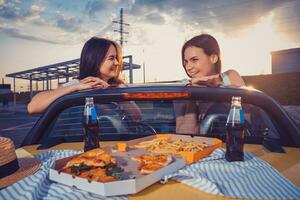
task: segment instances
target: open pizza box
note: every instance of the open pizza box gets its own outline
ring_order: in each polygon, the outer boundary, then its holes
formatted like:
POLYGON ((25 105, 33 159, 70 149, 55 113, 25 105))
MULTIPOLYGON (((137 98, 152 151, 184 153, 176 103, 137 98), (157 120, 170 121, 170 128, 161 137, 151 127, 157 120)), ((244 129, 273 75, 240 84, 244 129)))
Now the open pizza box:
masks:
POLYGON ((168 165, 151 173, 147 175, 143 175, 138 171, 139 166, 138 162, 131 159, 134 155, 135 156, 141 155, 149 153, 144 149, 133 149, 129 151, 123 152, 116 151, 111 153, 111 150, 105 150, 110 152, 117 160, 118 165, 124 170, 124 174, 127 178, 123 180, 116 181, 103 183, 104 182, 98 182, 90 181, 86 179, 58 171, 73 157, 64 158, 56 161, 50 169, 50 174, 49 176, 50 180, 67 185, 90 192, 104 196, 109 196, 130 194, 134 194, 159 181, 166 175, 170 174, 180 169, 185 166, 185 160, 180 156, 172 156, 172 162, 168 165))
POLYGON ((181 155, 186 160, 186 164, 190 164, 196 162, 212 153, 215 149, 222 147, 222 141, 216 138, 212 138, 196 136, 185 135, 169 134, 157 134, 155 135, 141 138, 125 142, 118 143, 118 150, 121 151, 125 151, 128 149, 130 150, 135 145, 141 142, 145 141, 149 141, 157 138, 158 139, 164 139, 176 141, 177 140, 190 141, 202 144, 205 144, 209 147, 205 147, 203 150, 195 152, 183 151, 179 152, 178 155, 181 155))

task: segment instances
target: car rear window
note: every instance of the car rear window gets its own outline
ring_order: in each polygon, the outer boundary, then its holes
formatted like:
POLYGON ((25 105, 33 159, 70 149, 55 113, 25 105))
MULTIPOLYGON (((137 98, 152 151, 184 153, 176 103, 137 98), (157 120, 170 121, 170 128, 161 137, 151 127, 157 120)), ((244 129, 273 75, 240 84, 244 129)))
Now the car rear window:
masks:
MULTIPOLYGON (((230 107, 230 103, 224 103, 184 100, 152 100, 150 101, 123 102, 101 103, 95 103, 99 122, 99 130, 98 134, 100 139, 109 140, 113 140, 118 139, 123 140, 161 133, 184 134, 224 138, 226 134, 226 122, 230 107), (140 116, 135 116, 134 112, 122 109, 126 107, 126 103, 130 104, 134 103, 139 110, 141 114, 140 116)), ((247 137, 262 138, 267 136, 272 138, 279 139, 279 135, 276 126, 268 114, 260 108, 250 104, 242 104, 244 110, 246 135, 247 137)), ((84 105, 70 107, 62 111, 50 127, 48 131, 48 137, 62 137, 65 139, 77 137, 82 138, 83 134, 82 121, 83 109, 84 105)))

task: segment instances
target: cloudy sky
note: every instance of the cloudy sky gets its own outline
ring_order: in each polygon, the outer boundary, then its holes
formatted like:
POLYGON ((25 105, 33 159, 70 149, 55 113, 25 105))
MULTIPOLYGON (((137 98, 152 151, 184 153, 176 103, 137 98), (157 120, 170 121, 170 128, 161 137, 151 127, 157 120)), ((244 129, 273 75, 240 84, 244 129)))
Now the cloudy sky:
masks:
MULTIPOLYGON (((182 79, 186 77, 181 65, 180 50, 183 42, 195 35, 203 32, 209 33, 216 37, 220 44, 222 53, 223 71, 232 68, 238 70, 242 75, 267 74, 271 72, 271 61, 270 52, 276 50, 300 47, 300 11, 300 0, 212 0, 208 1, 190 0, 77 0, 0 0, 0 79, 6 74, 78 58, 84 42, 92 36, 99 36, 117 40, 120 36, 113 30, 118 29, 118 25, 112 23, 113 19, 118 21, 120 8, 124 8, 124 21, 131 25, 124 27, 129 34, 124 38, 128 41, 124 46, 124 55, 133 55, 134 63, 145 65, 146 71, 146 81, 161 81, 182 79)), ((143 82, 142 70, 136 70, 134 74, 135 82, 143 82)), ((18 82, 16 89, 20 89, 23 82, 18 82)), ((9 77, 4 80, 10 82, 9 77)))

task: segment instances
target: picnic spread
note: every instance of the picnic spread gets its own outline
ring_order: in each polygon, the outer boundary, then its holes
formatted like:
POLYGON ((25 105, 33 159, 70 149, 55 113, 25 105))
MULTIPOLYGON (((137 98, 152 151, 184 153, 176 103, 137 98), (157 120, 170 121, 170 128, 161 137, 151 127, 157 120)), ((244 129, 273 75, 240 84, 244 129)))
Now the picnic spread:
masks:
POLYGON ((148 137, 126 142, 118 146, 123 146, 123 149, 114 148, 93 150, 88 152, 69 150, 51 150, 34 157, 42 163, 36 172, 0 190, 0 199, 34 199, 79 199, 83 198, 94 199, 104 199, 112 197, 116 199, 128 199, 131 194, 141 191, 156 182, 166 183, 170 179, 180 182, 198 190, 216 195, 237 198, 264 199, 300 199, 300 189, 294 185, 271 165, 250 153, 245 152, 244 162, 227 162, 225 158, 225 151, 214 138, 208 138, 194 137, 176 135, 172 136, 164 135, 165 136, 148 137), (162 152, 152 152, 157 145, 161 145, 162 152), (194 156, 208 149, 207 156, 194 156), (190 150, 193 156, 182 153, 190 150), (186 149, 182 148, 184 142, 186 149))

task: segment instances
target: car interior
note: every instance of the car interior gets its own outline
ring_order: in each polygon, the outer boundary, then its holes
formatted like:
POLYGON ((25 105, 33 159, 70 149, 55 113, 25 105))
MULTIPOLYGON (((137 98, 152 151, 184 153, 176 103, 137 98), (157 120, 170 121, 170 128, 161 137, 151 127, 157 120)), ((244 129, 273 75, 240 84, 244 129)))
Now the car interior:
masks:
MULTIPOLYGON (((174 100, 150 100, 146 101, 135 101, 142 114, 141 121, 137 122, 125 111, 121 109, 120 102, 105 103, 95 102, 99 124, 99 137, 103 140, 115 140, 113 139, 126 140, 161 133, 176 133, 176 118, 175 108, 177 102, 174 100)), ((65 141, 71 141, 73 140, 80 141, 83 135, 82 122, 83 105, 78 106, 72 106, 62 111, 51 124, 47 130, 43 141, 52 138, 63 137, 65 141)), ((275 124, 265 111, 258 107, 250 104, 242 104, 245 117, 245 133, 246 139, 255 143, 262 140, 265 137, 276 139, 280 139, 279 131, 275 124)), ((197 107, 210 105, 206 112, 204 118, 196 120, 200 127, 200 131, 196 135, 211 137, 217 137, 224 140, 226 135, 226 122, 230 107, 230 103, 210 102, 197 101, 197 107)), ((177 133, 182 134, 194 135, 188 132, 177 133)))

